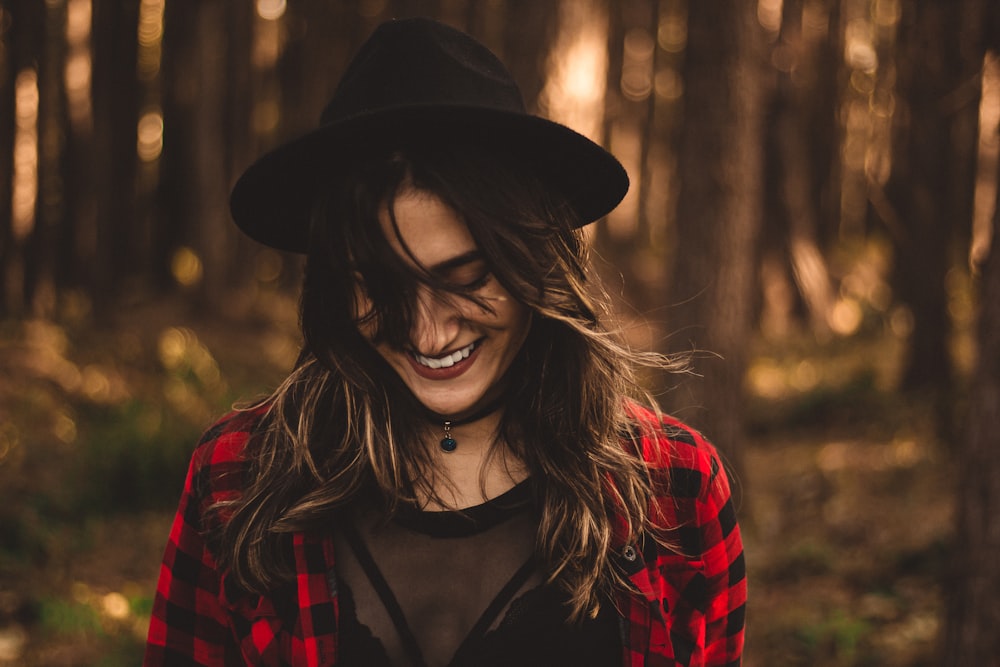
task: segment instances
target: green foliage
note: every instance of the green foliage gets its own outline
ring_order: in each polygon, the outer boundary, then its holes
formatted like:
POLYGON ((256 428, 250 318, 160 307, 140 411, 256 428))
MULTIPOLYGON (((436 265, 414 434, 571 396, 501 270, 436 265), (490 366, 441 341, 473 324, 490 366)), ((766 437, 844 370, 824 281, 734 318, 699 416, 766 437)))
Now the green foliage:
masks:
POLYGON ((823 545, 810 540, 806 540, 794 544, 767 568, 771 580, 781 579, 791 581, 795 581, 812 576, 822 575, 830 573, 833 569, 834 550, 828 545, 823 545))
POLYGON ((0 542, 0 573, 32 564, 39 565, 45 562, 47 555, 47 544, 50 538, 50 531, 46 522, 39 520, 39 513, 29 506, 4 503, 0 510, 0 534, 3 538, 0 542))
MULTIPOLYGON (((136 633, 131 631, 127 622, 109 622, 93 604, 59 598, 43 599, 40 604, 39 621, 39 631, 53 640, 76 647, 77 661, 72 664, 89 665, 96 667, 129 667, 142 663, 144 643, 136 633)), ((137 611, 133 605, 132 611, 137 611)))
POLYGON ((78 454, 78 471, 68 479, 79 512, 87 513, 169 507, 175 502, 184 478, 187 462, 200 430, 168 407, 132 400, 119 406, 88 406, 80 411, 81 433, 78 454))
POLYGON ((203 429, 230 406, 235 393, 208 348, 192 330, 149 323, 153 332, 128 334, 70 330, 47 321, 5 327, 0 324, 0 366, 18 370, 3 376, 0 385, 0 609, 4 624, 16 617, 31 638, 16 659, 27 665, 50 664, 50 649, 72 657, 72 664, 123 667, 141 664, 153 584, 170 516, 180 493, 189 457, 203 429))
POLYGON ((871 653, 862 650, 874 631, 873 627, 866 621, 841 608, 834 608, 817 615, 814 610, 788 609, 782 617, 761 620, 756 624, 751 623, 748 644, 748 654, 766 654, 783 667, 852 666, 859 667, 878 664, 871 661, 871 653))
POLYGON ((866 423, 876 421, 880 413, 884 411, 893 398, 876 388, 876 377, 872 369, 860 369, 843 385, 820 384, 793 397, 780 400, 749 400, 748 429, 758 435, 789 428, 813 428, 862 421, 866 423))
POLYGON ((865 620, 855 617, 840 609, 836 609, 826 617, 815 623, 805 624, 800 627, 796 634, 799 640, 816 658, 827 657, 836 659, 837 664, 856 665, 859 646, 871 633, 872 629, 865 620))
POLYGON ((130 608, 134 614, 138 616, 147 617, 151 615, 153 606, 154 598, 150 595, 132 597, 128 600, 130 608))
POLYGON ((40 604, 40 624, 42 629, 47 632, 58 635, 71 635, 102 636, 106 634, 99 614, 92 606, 58 598, 42 600, 40 604))
POLYGON ((118 636, 115 641, 110 642, 103 655, 94 663, 94 667, 133 667, 142 663, 145 646, 144 642, 125 636, 118 636))

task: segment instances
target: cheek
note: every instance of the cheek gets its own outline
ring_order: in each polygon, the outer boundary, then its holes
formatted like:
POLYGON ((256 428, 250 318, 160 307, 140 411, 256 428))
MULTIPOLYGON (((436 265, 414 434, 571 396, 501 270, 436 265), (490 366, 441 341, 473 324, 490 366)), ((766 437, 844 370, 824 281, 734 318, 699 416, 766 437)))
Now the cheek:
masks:
POLYGON ((532 317, 531 311, 526 307, 518 303, 516 312, 512 313, 512 338, 516 340, 516 345, 518 350, 526 338, 531 327, 532 317))
POLYGON ((526 337, 531 324, 532 314, 529 308, 518 301, 505 292, 504 294, 493 302, 496 312, 496 320, 505 328, 514 352, 518 350, 526 337))

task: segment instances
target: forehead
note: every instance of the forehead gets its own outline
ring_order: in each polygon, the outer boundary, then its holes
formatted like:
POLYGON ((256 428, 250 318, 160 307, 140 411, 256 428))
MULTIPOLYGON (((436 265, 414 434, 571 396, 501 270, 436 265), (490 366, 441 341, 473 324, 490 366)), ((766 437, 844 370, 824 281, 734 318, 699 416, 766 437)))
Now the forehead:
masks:
POLYGON ((466 224, 457 212, 446 204, 432 192, 417 189, 410 186, 401 190, 392 201, 385 204, 379 209, 379 221, 385 238, 396 254, 411 266, 415 264, 428 269, 478 248, 466 224), (393 216, 388 211, 391 204, 393 216))

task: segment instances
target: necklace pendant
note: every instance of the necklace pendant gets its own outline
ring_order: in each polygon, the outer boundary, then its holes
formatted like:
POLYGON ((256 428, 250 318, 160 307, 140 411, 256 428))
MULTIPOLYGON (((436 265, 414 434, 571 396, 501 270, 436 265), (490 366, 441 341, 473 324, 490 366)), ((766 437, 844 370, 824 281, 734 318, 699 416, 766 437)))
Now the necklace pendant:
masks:
POLYGON ((456 450, 457 446, 457 442, 451 435, 451 421, 445 421, 443 426, 444 432, 444 437, 441 439, 440 444, 441 449, 446 452, 452 452, 456 450))

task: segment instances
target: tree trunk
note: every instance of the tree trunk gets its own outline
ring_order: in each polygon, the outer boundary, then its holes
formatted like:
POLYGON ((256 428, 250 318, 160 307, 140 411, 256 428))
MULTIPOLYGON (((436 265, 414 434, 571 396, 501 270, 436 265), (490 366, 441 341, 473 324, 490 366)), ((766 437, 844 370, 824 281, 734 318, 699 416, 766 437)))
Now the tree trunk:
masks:
POLYGON ((191 166, 194 194, 195 248, 203 263, 203 276, 198 306, 217 313, 223 304, 226 273, 226 260, 232 249, 232 231, 227 207, 229 188, 227 154, 229 134, 226 119, 226 53, 226 46, 219 44, 220 36, 226 40, 225 2, 221 0, 200 0, 195 25, 195 79, 198 91, 193 123, 194 161, 191 166))
POLYGON ((951 118, 943 103, 961 78, 958 47, 962 39, 960 31, 961 6, 951 0, 930 0, 904 5, 896 49, 897 101, 894 118, 892 173, 886 191, 901 224, 902 235, 898 240, 895 282, 898 295, 912 309, 913 321, 902 381, 905 390, 929 390, 942 397, 951 386, 950 364, 947 347, 949 324, 946 304, 945 275, 949 267, 954 212, 950 209, 947 192, 952 151, 951 118))
POLYGON ((970 403, 961 458, 958 491, 958 509, 956 562, 945 635, 945 665, 959 667, 970 665, 994 665, 1000 653, 1000 541, 1000 388, 1000 241, 995 237, 1000 230, 1000 200, 998 200, 998 215, 994 217, 994 235, 991 253, 983 268, 978 334, 979 360, 970 394, 970 403))
POLYGON ((194 138, 192 106, 197 93, 191 83, 191 73, 195 66, 192 58, 196 9, 195 3, 179 2, 166 2, 164 9, 164 27, 161 62, 162 109, 164 128, 163 148, 159 160, 159 176, 155 195, 156 219, 152 233, 153 261, 153 283, 159 289, 168 291, 174 284, 171 268, 171 258, 177 248, 187 242, 192 224, 192 212, 190 170, 193 159, 194 138))
MULTIPOLYGON (((0 174, 13 174, 14 108, 14 81, 16 74, 11 57, 0 58, 0 174)), ((8 276, 14 257, 14 240, 11 222, 12 192, 11 178, 0 178, 0 215, 0 320, 12 314, 8 285, 12 278, 8 276)), ((6 48, 8 44, 4 43, 0 48, 6 48)))
MULTIPOLYGON (((15 133, 15 83, 18 71, 17 52, 17 36, 23 33, 17 31, 0 29, 0 45, 3 55, 0 59, 0 174, 8 175, 0 180, 0 264, 0 320, 13 314, 14 308, 11 285, 16 279, 11 268, 15 260, 14 238, 12 224, 12 176, 14 172, 13 152, 15 133)), ((5 18, 14 28, 22 18, 19 14, 19 3, 8 2, 4 8, 5 18)))
POLYGON ((65 143, 63 79, 65 56, 64 24, 66 11, 63 5, 46 4, 43 38, 38 66, 39 107, 38 112, 38 165, 37 169, 38 201, 36 208, 36 220, 26 248, 25 294, 33 316, 51 318, 55 313, 57 297, 56 288, 57 256, 64 217, 63 178, 61 164, 65 156, 65 143))
MULTIPOLYGON (((662 299, 663 272, 653 273, 643 268, 663 265, 650 243, 650 226, 647 202, 653 185, 651 155, 667 139, 656 125, 657 99, 653 87, 657 61, 656 27, 659 22, 660 3, 655 0, 617 0, 610 3, 608 46, 609 54, 604 131, 607 142, 626 166, 631 179, 630 194, 617 212, 597 225, 595 239, 600 256, 607 265, 606 280, 609 284, 621 283, 623 291, 622 311, 625 315, 649 313, 662 299), (632 40, 632 51, 640 51, 649 46, 649 54, 641 59, 629 52, 628 38, 632 40)), ((667 221, 662 218, 655 220, 657 225, 666 225, 667 221)), ((657 187, 668 188, 669 184, 660 182, 657 187)))
MULTIPOLYGON (((5 54, 0 60, 8 70, 1 77, 8 77, 3 88, 5 95, 0 120, 3 124, 1 142, 5 148, 1 172, 4 182, 0 189, 0 204, 5 205, 0 220, 0 283, 4 291, 0 293, 0 314, 7 316, 23 315, 30 305, 31 284, 30 267, 31 238, 37 218, 38 204, 37 190, 32 210, 31 228, 17 229, 12 208, 14 192, 16 117, 17 82, 20 75, 30 69, 35 70, 36 80, 40 76, 38 63, 44 60, 45 8, 43 4, 26 0, 20 0, 7 4, 3 18, 9 25, 0 36, 6 43, 5 54)), ((36 138, 36 145, 40 154, 40 143, 36 138)))
MULTIPOLYGON (((65 129, 61 196, 64 202, 60 224, 60 246, 57 251, 57 283, 60 290, 83 289, 94 284, 93 274, 97 260, 96 237, 96 200, 93 169, 94 151, 92 92, 85 81, 73 80, 75 88, 71 96, 68 85, 63 87, 64 115, 61 122, 65 129)), ((67 65, 73 57, 86 58, 93 55, 91 31, 87 30, 85 35, 75 36, 73 42, 68 44, 67 65)))
POLYGON ((506 0, 506 19, 504 27, 502 55, 505 63, 518 83, 528 109, 533 112, 538 112, 538 97, 544 85, 544 59, 556 25, 558 4, 554 2, 537 2, 537 0, 506 0))
POLYGON ((134 279, 139 256, 135 251, 134 226, 136 178, 136 130, 138 118, 137 45, 138 0, 93 0, 93 94, 95 147, 93 165, 96 200, 96 255, 91 292, 98 320, 111 314, 111 306, 128 282, 134 279))
POLYGON ((685 121, 678 157, 681 182, 677 214, 677 244, 669 299, 671 336, 669 351, 676 353, 695 352, 692 369, 703 376, 686 378, 678 388, 668 394, 670 410, 707 433, 726 452, 738 475, 742 468, 742 390, 746 359, 746 346, 751 333, 751 302, 755 287, 754 257, 762 210, 762 98, 761 54, 763 39, 753 3, 731 3, 718 0, 689 3, 688 44, 684 71, 685 91, 685 121))
MULTIPOLYGON (((224 126, 227 155, 225 168, 227 185, 231 186, 243 171, 257 156, 259 151, 252 122, 255 100, 254 75, 252 57, 255 17, 256 13, 249 3, 226 3, 226 23, 228 31, 226 55, 226 106, 224 126)), ((223 222, 230 231, 230 246, 228 250, 226 284, 227 289, 249 286, 253 282, 254 258, 260 246, 240 233, 233 233, 227 208, 223 222)), ((228 202, 228 194, 223 203, 228 202)))
MULTIPOLYGON (((954 47, 958 52, 958 77, 949 95, 941 101, 943 112, 951 118, 951 155, 949 159, 949 179, 946 192, 951 219, 960 223, 952 225, 955 246, 968 249, 971 240, 972 225, 966 224, 973 219, 976 180, 977 156, 982 69, 988 39, 997 40, 990 32, 988 11, 998 12, 997 3, 989 0, 955 0, 959 6, 959 43, 954 47), (993 5, 987 11, 987 4, 993 5)), ((992 49, 996 52, 995 41, 992 49)))
POLYGON ((227 207, 230 178, 229 168, 233 161, 230 149, 234 129, 229 122, 227 60, 230 27, 226 20, 226 3, 221 0, 207 0, 199 3, 168 2, 165 6, 162 69, 163 85, 164 147, 160 160, 160 175, 156 198, 159 215, 153 242, 157 282, 164 287, 176 284, 171 268, 172 257, 183 246, 192 247, 202 262, 203 269, 196 306, 208 310, 221 303, 225 286, 232 231, 227 207))
MULTIPOLYGON (((815 106, 818 99, 833 97, 828 88, 835 79, 821 79, 822 70, 818 67, 827 40, 820 41, 809 30, 804 14, 805 8, 803 0, 786 0, 780 40, 774 59, 778 64, 774 123, 771 129, 773 157, 778 167, 771 173, 779 181, 776 185, 776 219, 784 222, 782 245, 803 302, 807 306, 813 330, 818 334, 826 333, 834 296, 825 260, 820 248, 820 183, 826 180, 824 173, 834 124, 832 116, 822 117, 815 106)), ((814 4, 810 11, 821 11, 814 4)))
MULTIPOLYGON (((969 392, 969 410, 965 420, 958 468, 955 564, 947 589, 949 593, 942 664, 951 667, 995 664, 1000 652, 1000 539, 1000 434, 1000 238, 1000 188, 998 188, 993 220, 992 247, 981 268, 980 309, 978 325, 978 361, 969 392)), ((983 45, 996 52, 1000 49, 1000 6, 985 0, 972 9, 987 29, 983 45)), ((990 128, 980 128, 980 132, 990 132, 990 128)))
POLYGON ((297 136, 317 126, 321 112, 333 94, 334 89, 349 61, 363 41, 367 39, 377 19, 367 19, 359 14, 356 1, 332 3, 289 3, 286 18, 288 36, 280 57, 277 71, 281 86, 282 129, 284 137, 297 136))

